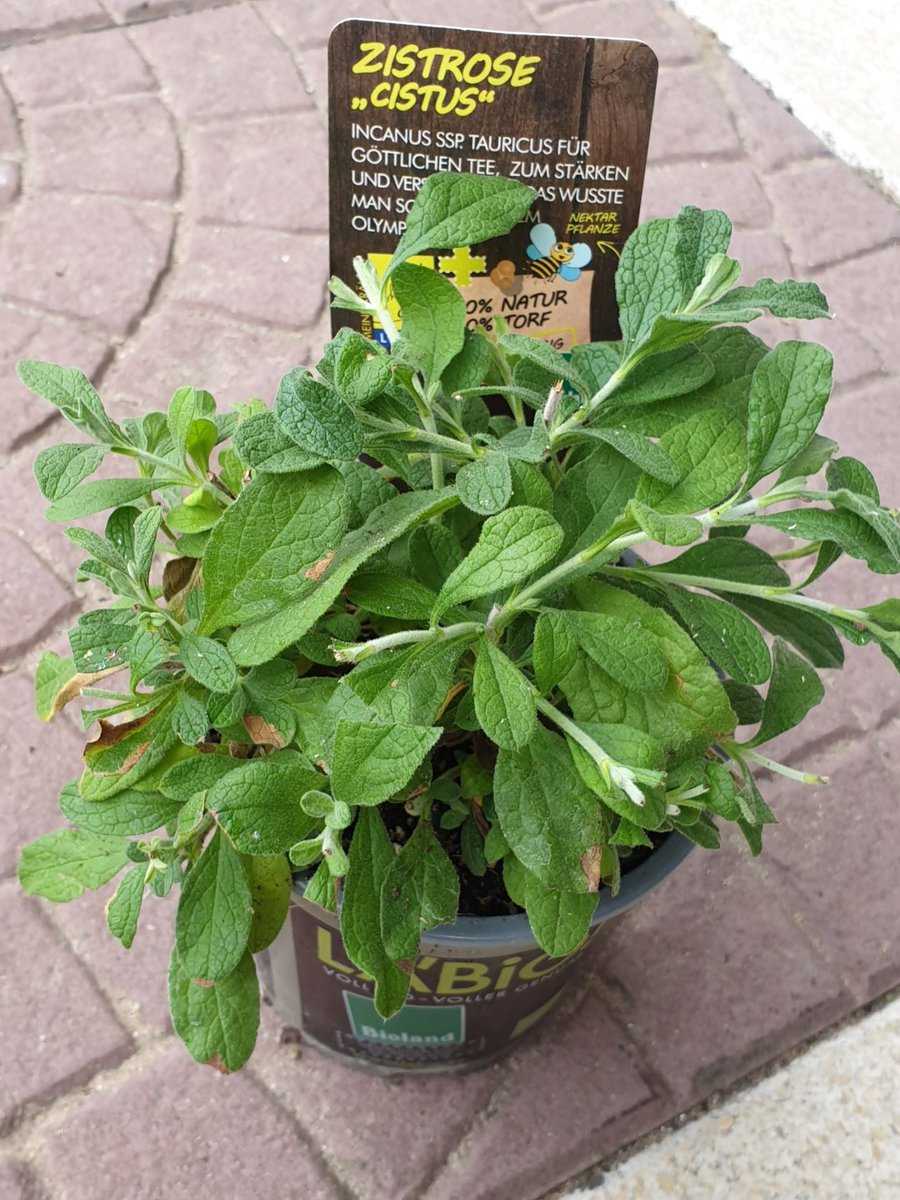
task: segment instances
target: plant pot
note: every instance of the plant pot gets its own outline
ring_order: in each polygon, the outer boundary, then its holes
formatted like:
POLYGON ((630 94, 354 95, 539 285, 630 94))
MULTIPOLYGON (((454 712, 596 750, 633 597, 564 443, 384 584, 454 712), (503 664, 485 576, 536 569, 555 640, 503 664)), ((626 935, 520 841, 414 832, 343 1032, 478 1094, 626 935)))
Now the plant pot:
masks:
POLYGON ((601 893, 589 935, 578 949, 563 958, 550 959, 536 944, 524 914, 493 917, 459 917, 453 924, 437 927, 424 936, 408 1001, 397 1015, 385 1022, 374 1011, 372 982, 350 964, 343 947, 337 916, 303 899, 304 880, 298 880, 288 918, 273 945, 259 957, 260 972, 266 994, 286 1024, 302 1031, 303 1041, 354 1066, 384 1074, 458 1072, 484 1065, 513 1048, 521 1036, 539 1024, 557 1005, 582 953, 604 923, 621 914, 667 878, 692 850, 692 843, 672 832, 643 862, 624 874, 618 896, 601 893))

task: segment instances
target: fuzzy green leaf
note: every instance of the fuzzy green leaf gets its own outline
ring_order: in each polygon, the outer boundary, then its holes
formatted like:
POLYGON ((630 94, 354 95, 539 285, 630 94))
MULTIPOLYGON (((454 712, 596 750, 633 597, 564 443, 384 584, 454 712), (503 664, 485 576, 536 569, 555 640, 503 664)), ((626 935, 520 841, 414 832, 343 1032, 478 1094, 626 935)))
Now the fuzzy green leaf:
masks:
POLYGON ((348 334, 335 364, 334 383, 339 395, 350 407, 362 407, 376 398, 386 388, 391 376, 391 360, 376 343, 349 330, 348 334))
POLYGON ((637 489, 637 499, 663 513, 689 513, 703 509, 721 501, 733 493, 744 473, 746 450, 744 434, 740 425, 724 412, 714 411, 695 415, 660 438, 660 444, 673 460, 679 471, 679 480, 673 487, 644 475, 637 489))
POLYGON ((429 268, 407 262, 397 267, 393 274, 393 289, 402 312, 402 338, 412 360, 422 372, 429 384, 436 384, 449 364, 463 347, 466 315, 465 301, 456 287, 445 277, 429 268))
POLYGON ((528 505, 508 509, 486 520, 475 546, 451 574, 442 587, 433 615, 435 621, 451 607, 486 594, 499 591, 521 581, 554 556, 561 546, 564 534, 557 522, 546 512, 528 505))
POLYGON ((185 668, 193 679, 211 692, 218 693, 229 693, 237 686, 238 676, 236 667, 225 646, 211 638, 186 632, 181 635, 179 646, 185 668))
POLYGON ((528 872, 524 895, 524 904, 530 927, 541 949, 551 957, 562 957, 573 952, 584 940, 588 933, 597 904, 596 893, 579 893, 548 887, 533 873, 528 872))
POLYGON ((375 1008, 386 1019, 394 1014, 404 1005, 410 978, 388 956, 382 937, 380 913, 381 895, 386 877, 396 858, 379 812, 373 808, 360 810, 354 830, 349 855, 349 869, 346 878, 340 916, 341 934, 345 949, 352 963, 375 980, 375 1008))
POLYGON ((318 787, 324 782, 323 776, 310 765, 303 755, 294 750, 284 749, 257 759, 251 760, 224 775, 208 788, 207 805, 238 850, 247 855, 272 855, 285 852, 296 842, 305 838, 315 823, 304 811, 300 802, 305 792, 318 787))
POLYGON ((713 664, 739 682, 754 684, 764 683, 771 675, 771 660, 766 642, 754 624, 728 601, 688 591, 677 586, 666 589, 667 598, 678 613, 691 636, 713 664))
POLYGON ((130 836, 152 832, 165 826, 177 816, 181 801, 166 797, 158 792, 130 789, 120 792, 108 799, 98 801, 87 799, 80 794, 76 783, 66 785, 60 795, 60 809, 68 821, 87 832, 111 837, 130 836))
POLYGON ((789 586, 790 580, 783 568, 762 549, 752 543, 736 537, 723 537, 714 539, 690 548, 674 559, 664 564, 658 565, 657 569, 683 575, 777 587, 789 586))
POLYGON ((479 176, 446 172, 435 174, 425 179, 406 218, 405 230, 385 273, 385 282, 401 263, 425 250, 448 249, 460 246, 469 246, 506 233, 527 214, 535 195, 534 190, 514 180, 498 176, 479 176))
POLYGON ((673 514, 663 514, 636 500, 631 500, 627 511, 641 529, 652 539, 664 545, 682 546, 696 542, 703 534, 704 526, 693 517, 673 514))
POLYGON ((454 921, 457 914, 460 886, 457 871, 435 834, 429 820, 421 819, 411 837, 406 841, 386 872, 380 895, 380 920, 382 937, 387 954, 394 960, 415 959, 421 935, 434 926, 454 921))
POLYGON ((518 859, 547 885, 564 891, 587 892, 588 884, 581 859, 602 841, 598 805, 576 771, 564 740, 539 724, 530 742, 521 751, 500 750, 494 776, 494 802, 503 835, 518 859))
POLYGON ((252 916, 251 896, 239 855, 223 833, 218 830, 185 877, 176 919, 176 947, 182 969, 191 980, 215 981, 224 979, 239 963, 247 946, 252 916))
POLYGON ((456 485, 461 501, 468 509, 481 515, 491 515, 505 508, 512 496, 512 478, 509 460, 505 454, 495 451, 462 466, 456 475, 456 485))
POLYGON ((50 501, 56 501, 65 496, 99 467, 106 453, 103 447, 91 444, 63 443, 46 448, 38 456, 34 465, 34 474, 42 495, 50 501))
POLYGON ((78 898, 85 890, 100 888, 120 871, 127 861, 127 842, 122 838, 105 837, 77 829, 61 829, 42 837, 23 848, 18 867, 19 882, 26 892, 56 902, 63 902, 78 898))
POLYGON ((749 485, 776 470, 790 460, 808 445, 819 423, 831 391, 833 359, 829 352, 815 343, 787 341, 780 344, 760 361, 753 372, 748 413, 748 432, 749 485))
POLYGON ((174 393, 170 402, 166 419, 169 432, 176 450, 183 456, 187 453, 187 445, 192 425, 197 421, 208 417, 215 412, 215 401, 209 392, 191 387, 182 387, 174 393))
POLYGON ((771 740, 800 723, 810 710, 821 702, 824 696, 824 688, 816 672, 807 660, 794 653, 780 638, 776 638, 773 645, 773 663, 772 678, 767 692, 761 725, 750 745, 760 745, 771 740))
POLYGON ((243 863, 250 890, 253 913, 247 949, 254 954, 266 949, 278 934, 287 916, 291 898, 292 874, 287 858, 282 854, 271 856, 244 856, 243 863))
POLYGON ((353 574, 364 562, 417 524, 439 514, 458 503, 454 489, 446 488, 439 491, 410 492, 393 498, 372 512, 364 524, 344 538, 331 561, 320 560, 312 578, 306 578, 299 596, 270 617, 246 624, 230 637, 229 650, 240 665, 254 665, 267 661, 304 635, 321 615, 326 612, 353 574))
POLYGON ((484 638, 479 645, 473 681, 475 710, 484 731, 497 745, 510 750, 520 749, 526 745, 534 731, 536 723, 535 701, 532 687, 522 673, 494 642, 484 638))
POLYGON ((275 402, 275 415, 278 422, 291 439, 306 452, 330 460, 352 460, 358 456, 363 447, 363 430, 353 412, 330 388, 316 380, 305 369, 295 368, 284 376, 279 385, 275 402))
POLYGON ((612 677, 627 687, 640 691, 658 690, 665 686, 669 672, 668 663, 658 643, 638 622, 600 613, 569 611, 566 616, 575 639, 579 646, 612 677))
POLYGON ((277 421, 273 412, 265 411, 253 415, 241 422, 234 434, 234 446, 242 462, 251 470, 273 474, 284 474, 310 470, 322 464, 323 457, 302 448, 292 440, 277 421))
POLYGON ((380 724, 342 720, 338 724, 335 736, 332 766, 332 788, 335 798, 351 805, 375 806, 390 798, 404 786, 442 733, 441 727, 380 724))
POLYGON ((773 602, 756 597, 732 595, 729 600, 765 629, 790 643, 806 657, 815 667, 838 669, 844 664, 844 653, 840 638, 829 623, 812 611, 773 602))
POLYGON ((111 934, 120 941, 125 949, 129 949, 134 941, 141 910, 145 884, 146 866, 139 864, 126 873, 121 880, 117 889, 106 905, 106 918, 107 926, 111 934))
POLYGON ((45 514, 48 521, 59 522, 79 519, 125 504, 147 495, 154 490, 171 484, 171 480, 142 478, 112 478, 81 483, 50 505, 45 514))
POLYGON ((548 611, 541 614, 536 622, 532 650, 532 662, 537 684, 543 694, 549 693, 575 664, 578 652, 578 647, 570 624, 564 612, 548 611))
POLYGON ((212 534, 204 556, 205 605, 200 630, 208 634, 226 625, 235 625, 269 615, 308 589, 311 581, 307 575, 323 557, 335 552, 349 520, 349 508, 342 476, 327 466, 297 474, 260 475, 248 486, 226 512, 212 534))
POLYGON ((169 999, 173 1027, 193 1058, 199 1063, 209 1065, 225 1073, 239 1070, 250 1056, 255 1045, 259 1023, 260 997, 255 964, 251 953, 245 953, 231 973, 211 986, 202 986, 192 981, 180 965, 177 952, 173 949, 169 971, 169 999))
POLYGON ((125 442, 121 429, 106 415, 100 396, 81 370, 33 360, 20 360, 17 365, 17 374, 24 386, 53 405, 77 428, 105 445, 125 442))

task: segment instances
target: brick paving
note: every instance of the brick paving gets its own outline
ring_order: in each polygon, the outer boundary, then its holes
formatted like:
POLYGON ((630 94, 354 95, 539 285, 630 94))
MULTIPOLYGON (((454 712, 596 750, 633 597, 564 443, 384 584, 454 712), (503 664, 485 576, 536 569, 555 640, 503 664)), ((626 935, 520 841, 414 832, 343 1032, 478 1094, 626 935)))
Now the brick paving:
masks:
MULTIPOLYGON (((854 653, 803 732, 784 738, 784 756, 832 774, 832 788, 812 791, 769 779, 765 789, 781 819, 758 863, 730 844, 716 857, 695 853, 668 885, 608 932, 592 954, 584 984, 546 1030, 504 1063, 463 1079, 373 1080, 283 1043, 268 1012, 257 1056, 245 1075, 227 1080, 193 1066, 175 1043, 165 1013, 164 971, 171 932, 159 907, 129 956, 106 937, 96 897, 56 909, 19 896, 12 877, 17 846, 52 824, 56 791, 75 765, 79 737, 73 721, 46 730, 32 717, 29 674, 41 645, 60 646, 60 631, 86 597, 66 580, 73 553, 58 530, 43 524, 30 470, 33 455, 57 431, 49 413, 17 387, 11 364, 23 354, 77 363, 90 372, 119 416, 164 404, 175 385, 197 382, 230 403, 272 392, 283 370, 309 359, 325 328, 326 219, 325 44, 333 21, 356 14, 440 22, 449 10, 434 0, 5 0, 0 17, 0 331, 6 506, 0 518, 3 732, 6 796, 0 819, 0 902, 4 916, 0 1066, 0 1195, 79 1200, 272 1192, 315 1199, 532 1200, 900 982, 896 784, 900 736, 896 675, 876 651, 854 653)), ((838 388, 824 430, 875 467, 888 500, 900 499, 896 429, 897 208, 823 146, 700 31, 658 0, 506 0, 485 13, 481 0, 456 0, 451 17, 459 24, 643 37, 656 47, 662 66, 643 215, 667 214, 683 202, 722 206, 736 219, 736 250, 754 274, 816 273, 839 320, 797 334, 826 340, 838 353, 838 388)), ((831 576, 854 603, 886 594, 853 563, 841 562, 831 576)))

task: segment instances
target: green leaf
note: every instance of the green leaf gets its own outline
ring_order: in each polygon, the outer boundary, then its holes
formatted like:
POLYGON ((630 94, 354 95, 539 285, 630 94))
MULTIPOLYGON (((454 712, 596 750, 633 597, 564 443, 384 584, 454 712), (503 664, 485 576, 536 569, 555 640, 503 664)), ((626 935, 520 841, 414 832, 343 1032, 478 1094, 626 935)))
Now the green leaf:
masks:
POLYGON ((724 680, 723 684, 732 707, 738 719, 738 725, 749 725, 758 724, 762 717, 763 707, 763 699, 753 687, 730 680, 724 680))
POLYGON ((363 407, 383 392, 391 377, 391 361, 376 343, 350 330, 336 361, 334 379, 334 384, 341 398, 352 407, 363 407))
POLYGON ((217 831, 199 858, 186 875, 176 916, 175 943, 181 967, 190 980, 221 981, 234 970, 243 956, 247 945, 252 917, 251 896, 239 855, 222 832, 217 831))
POLYGON ((587 892, 588 886, 581 859, 602 841, 602 833, 598 805, 576 771, 564 740, 539 724, 530 742, 520 751, 500 750, 494 774, 494 802, 503 835, 518 859, 548 886, 571 892, 587 892))
POLYGON ((41 720, 48 721, 64 706, 66 686, 76 679, 77 669, 72 659, 63 658, 52 651, 45 651, 41 656, 35 672, 35 704, 37 714, 41 720))
POLYGON ((203 559, 205 606, 199 630, 204 633, 269 615, 310 588, 308 574, 328 553, 334 554, 347 527, 350 512, 342 475, 328 466, 298 474, 261 475, 253 480, 226 512, 212 534, 203 559))
POLYGON ((193 679, 211 692, 218 693, 229 693, 238 685, 238 675, 236 667, 227 650, 222 644, 211 638, 185 632, 181 636, 179 647, 185 668, 193 679))
POLYGON ((837 443, 831 439, 814 433, 813 436, 801 450, 784 465, 778 477, 778 483, 790 479, 811 477, 819 473, 826 465, 838 449, 837 443))
POLYGON ((286 852, 294 843, 305 838, 315 823, 301 807, 303 793, 322 785, 324 777, 310 765, 303 755, 294 750, 285 749, 247 762, 224 775, 210 786, 207 795, 207 806, 239 851, 244 854, 267 856, 286 852))
POLYGON ((349 855, 349 863, 340 914, 341 937, 348 956, 359 969, 373 978, 375 985, 375 1008, 384 1019, 392 1016, 402 1007, 409 985, 409 977, 392 962, 386 951, 382 937, 380 911, 382 887, 396 857, 379 812, 374 809, 360 809, 354 830, 349 855))
POLYGON ((76 829, 61 829, 40 838, 23 848, 18 867, 19 882, 26 892, 56 902, 64 902, 77 898, 87 889, 95 889, 101 887, 120 871, 127 861, 127 842, 121 838, 104 837, 76 829))
POLYGON ((172 714, 172 727, 179 740, 188 746, 194 746, 205 739, 209 729, 209 720, 205 696, 192 686, 185 686, 178 692, 172 714))
POLYGON ((498 338, 499 347, 511 358, 523 358, 545 371, 553 379, 562 379, 570 381, 578 387, 585 388, 575 365, 551 346, 548 342, 522 335, 504 334, 498 338))
POLYGON ((182 457, 186 454, 189 435, 193 422, 208 417, 215 412, 215 402, 210 392, 190 387, 182 387, 174 393, 170 402, 166 419, 168 429, 174 446, 182 457))
POLYGON ((249 886, 253 913, 247 949, 254 954, 263 951, 274 941, 286 919, 290 904, 292 884, 292 876, 288 859, 282 854, 271 856, 244 856, 243 863, 249 886))
POLYGON ((534 190, 514 180, 499 176, 481 176, 446 172, 434 174, 425 179, 406 218, 405 230, 384 275, 385 282, 401 263, 425 250, 448 249, 461 246, 469 246, 506 233, 526 215, 535 197, 534 190))
POLYGON ((63 443, 46 448, 38 456, 34 465, 34 474, 42 495, 50 501, 59 500, 70 492, 84 479, 91 474, 100 466, 105 454, 104 447, 91 444, 79 444, 63 443))
POLYGON ((800 723, 810 710, 821 702, 824 696, 824 688, 816 672, 807 660, 794 653, 779 637, 773 642, 773 665, 772 678, 766 696, 762 720, 759 730, 749 744, 753 746, 760 745, 771 740, 800 723))
MULTIPOLYGON (((876 534, 893 557, 898 566, 894 569, 900 569, 900 524, 894 511, 890 511, 880 506, 877 499, 873 500, 869 495, 857 493, 846 488, 840 488, 830 493, 830 499, 837 509, 846 510, 860 517, 876 534)), ((861 464, 857 464, 865 471, 861 464)))
POLYGON ((579 430, 570 440, 600 441, 609 445, 647 475, 664 483, 674 485, 680 481, 681 471, 664 447, 628 429, 617 427, 592 427, 579 430))
POLYGON ((571 626, 564 612, 548 611, 541 614, 536 622, 532 650, 532 664, 539 689, 544 694, 549 693, 575 664, 578 648, 571 626))
POLYGON ((667 598, 679 615, 692 638, 713 664, 739 682, 751 684, 763 684, 771 675, 771 659, 767 645, 756 626, 728 601, 692 592, 673 586, 666 589, 667 598))
POLYGON ((234 770, 246 765, 244 760, 236 759, 224 754, 200 753, 177 763, 165 772, 158 785, 163 795, 179 803, 186 802, 199 793, 204 793, 227 774, 234 770))
MULTIPOLYGON (((643 829, 660 829, 666 818, 666 806, 663 791, 644 789, 644 805, 639 805, 617 786, 613 785, 586 750, 572 738, 567 738, 569 752, 580 777, 593 793, 600 797, 607 808, 632 824, 643 829)), ((661 743, 641 730, 622 724, 610 724, 581 722, 581 728, 605 751, 617 761, 630 766, 658 770, 665 766, 666 757, 661 743)))
POLYGON ((418 952, 421 934, 435 926, 454 921, 457 914, 460 886, 458 873, 435 835, 430 820, 420 819, 411 837, 406 841, 386 872, 380 894, 380 925, 385 950, 392 960, 413 960, 418 952))
POLYGON ((503 453, 495 451, 463 465, 456 474, 456 485, 461 501, 468 509, 481 515, 490 515, 504 509, 509 502, 512 494, 512 476, 508 457, 503 453))
POLYGON ((753 372, 748 413, 748 432, 749 485, 783 466, 808 445, 820 421, 831 391, 833 358, 824 347, 809 342, 787 341, 780 344, 760 361, 753 372))
POLYGON ((752 543, 736 537, 725 537, 714 539, 690 548, 674 559, 664 564, 659 564, 656 569, 683 575, 777 587, 790 586, 790 580, 783 568, 763 550, 752 543))
POLYGON ((236 662, 242 665, 253 665, 267 661, 304 635, 329 608, 355 571, 369 558, 421 522, 438 515, 459 502, 454 489, 446 488, 439 491, 411 492, 397 496, 372 512, 364 524, 346 536, 338 546, 333 561, 319 563, 312 579, 304 579, 305 584, 299 596, 270 617, 247 624, 230 637, 229 648, 236 662))
POLYGON ((146 584, 151 569, 156 548, 156 540, 165 513, 161 506, 154 505, 140 513, 133 523, 133 559, 137 576, 146 584))
POLYGON ((741 480, 745 469, 746 449, 743 428, 726 413, 713 411, 696 415, 663 435, 659 443, 675 462, 679 472, 679 481, 673 487, 644 475, 637 488, 637 499, 663 513, 688 513, 706 508, 730 496, 741 480))
POLYGON ((87 832, 111 837, 136 835, 156 831, 175 819, 181 802, 155 792, 130 789, 120 792, 108 799, 97 801, 87 799, 80 794, 77 783, 71 783, 63 789, 60 796, 60 809, 68 821, 87 832))
POLYGON ((485 520, 476 544, 445 582, 439 594, 433 617, 435 621, 449 608, 472 599, 510 587, 526 578, 555 555, 562 543, 563 532, 558 523, 546 512, 528 505, 508 509, 485 520))
POLYGON ((275 413, 278 422, 291 439, 305 451, 329 460, 352 460, 358 456, 363 446, 363 430, 352 410, 328 387, 314 379, 304 368, 294 368, 281 379, 276 396, 275 413))
POLYGON ((319 454, 311 453, 297 445, 280 426, 273 412, 265 411, 251 416, 239 425, 234 436, 235 448, 245 466, 255 471, 274 474, 292 473, 310 470, 322 464, 323 458, 319 454))
POLYGON ((17 374, 24 386, 56 407, 75 427, 106 445, 126 442, 120 428, 108 418, 98 394, 82 371, 72 368, 61 367, 54 364, 32 360, 20 360, 17 365, 17 374))
POLYGON ((528 872, 524 896, 526 914, 533 933, 542 950, 551 957, 562 957, 573 952, 584 940, 588 933, 597 904, 596 893, 578 893, 547 887, 537 876, 528 872))
POLYGON ((512 750, 523 748, 532 736, 536 725, 536 708, 532 686, 520 671, 495 643, 484 638, 479 644, 474 674, 474 701, 477 717, 487 735, 499 746, 512 750))
POLYGON ((52 522, 61 522, 83 518, 105 510, 123 505, 148 494, 159 487, 171 486, 172 480, 140 478, 113 478, 82 483, 51 504, 44 515, 52 522))
POLYGON ((459 291, 447 278, 429 268, 405 262, 393 272, 393 289, 402 313, 402 338, 410 353, 412 361, 419 367, 429 384, 437 384, 443 372, 463 347, 466 313, 465 302, 459 291))
POLYGON ((660 513, 648 506, 636 500, 631 500, 628 506, 627 512, 651 539, 665 545, 689 545, 703 536, 704 526, 693 517, 660 513))
POLYGON ((252 1054, 258 1032, 260 1005, 259 987, 252 953, 246 952, 231 973, 211 986, 203 986, 193 982, 183 970, 178 960, 177 951, 173 950, 169 971, 169 999, 173 1027, 195 1060, 227 1073, 239 1070, 252 1054))
POLYGON ((429 587, 439 591, 445 580, 463 558, 463 550, 457 536, 445 525, 431 522, 413 530, 408 540, 410 565, 418 578, 429 587))
POLYGON ((209 531, 218 523, 224 511, 217 501, 205 492, 197 491, 189 496, 186 501, 170 510, 167 517, 167 523, 170 529, 182 534, 195 535, 209 531))
POLYGON ((368 612, 395 619, 428 622, 437 595, 429 588, 413 579, 403 577, 386 569, 362 572, 354 576, 346 591, 351 603, 368 612))
POLYGON ((129 949, 134 941, 141 910, 145 884, 146 866, 140 863, 123 876, 116 891, 106 904, 106 921, 110 933, 121 942, 124 948, 129 949))
POLYGON ((840 668, 844 661, 844 653, 840 638, 829 623, 812 611, 748 596, 735 595, 728 597, 733 603, 766 630, 790 643, 805 656, 816 668, 840 668))
POLYGON ((636 621, 596 612, 584 612, 568 611, 566 617, 578 645, 613 678, 629 688, 639 691, 659 690, 665 686, 669 673, 669 665, 658 642, 636 621))
POLYGON ((609 446, 601 445, 594 453, 568 470, 554 495, 553 512, 565 532, 565 552, 570 553, 580 551, 605 534, 622 513, 634 495, 641 477, 639 469, 609 446))
POLYGON ((704 351, 700 351, 696 346, 686 345, 673 350, 648 356, 629 372, 624 381, 610 398, 609 404, 616 408, 623 407, 632 411, 639 406, 646 406, 684 397, 710 382, 716 376, 719 362, 705 352, 708 341, 713 337, 711 333, 704 342, 704 351))
POLYGON ((827 300, 816 284, 791 280, 776 282, 769 278, 764 278, 749 286, 735 288, 722 298, 718 305, 706 311, 715 315, 717 308, 723 315, 722 319, 731 320, 726 313, 750 310, 756 315, 763 310, 768 310, 773 316, 789 319, 811 319, 829 317, 827 300))
POLYGON ((466 329, 463 347, 445 370, 442 379, 443 391, 450 396, 463 389, 480 387, 487 377, 494 359, 494 351, 491 343, 482 331, 466 329))
POLYGON ((379 724, 341 720, 336 729, 332 765, 332 790, 335 798, 351 805, 375 806, 390 798, 404 786, 441 735, 441 727, 379 724))
POLYGON ((852 557, 864 560, 872 571, 882 574, 894 574, 900 570, 900 562, 873 526, 861 516, 847 509, 831 511, 814 507, 792 509, 755 518, 755 523, 779 529, 796 539, 814 542, 831 541, 852 557))
POLYGON ((340 462, 337 467, 344 479, 353 514, 352 525, 359 525, 374 509, 396 497, 396 491, 388 481, 381 478, 373 467, 361 461, 340 462))

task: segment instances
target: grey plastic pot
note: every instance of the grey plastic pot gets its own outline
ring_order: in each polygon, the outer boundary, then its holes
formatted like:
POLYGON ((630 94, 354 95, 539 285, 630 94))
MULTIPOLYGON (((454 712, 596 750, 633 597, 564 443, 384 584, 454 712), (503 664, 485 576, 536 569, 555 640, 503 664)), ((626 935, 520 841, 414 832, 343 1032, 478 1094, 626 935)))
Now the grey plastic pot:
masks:
POLYGON ((551 959, 537 946, 524 914, 495 917, 460 917, 452 924, 434 928, 424 937, 406 1005, 396 1016, 384 1022, 374 1010, 372 981, 353 967, 343 949, 337 916, 303 899, 304 881, 297 880, 293 904, 280 935, 258 959, 265 992, 286 1024, 302 1031, 303 1041, 352 1065, 385 1074, 464 1071, 487 1063, 513 1048, 520 1037, 543 1020, 558 1003, 580 957, 601 926, 633 906, 674 872, 694 846, 678 833, 671 833, 645 860, 623 876, 618 896, 601 893, 588 937, 577 950, 563 958, 551 959))

